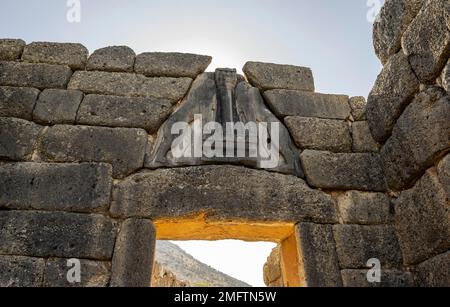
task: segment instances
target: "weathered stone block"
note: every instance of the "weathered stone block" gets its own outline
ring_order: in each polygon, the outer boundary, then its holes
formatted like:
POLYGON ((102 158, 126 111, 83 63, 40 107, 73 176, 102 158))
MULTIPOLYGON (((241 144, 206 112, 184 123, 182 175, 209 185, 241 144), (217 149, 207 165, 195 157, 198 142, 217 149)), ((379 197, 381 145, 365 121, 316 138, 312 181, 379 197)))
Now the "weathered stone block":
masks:
POLYGON ((83 93, 79 91, 70 90, 48 89, 50 90, 45 90, 40 94, 33 113, 33 120, 38 123, 47 124, 72 124, 75 122, 77 111, 83 98, 83 93))
POLYGON ((447 94, 450 94, 450 58, 442 73, 441 77, 442 85, 447 92, 447 94))
POLYGON ((39 94, 39 90, 31 88, 5 87, 0 87, 0 117, 9 117, 22 118, 28 120, 32 120, 33 109, 35 105, 37 98, 39 94))
POLYGON ((152 275, 155 250, 156 238, 155 228, 151 222, 146 220, 130 219, 123 222, 116 242, 112 264, 111 287, 150 287, 152 275))
POLYGON ((0 39, 0 61, 14 61, 19 60, 21 56, 24 48, 26 44, 23 40, 17 39, 0 39))
POLYGON ((423 8, 411 24, 405 33, 402 40, 402 46, 405 53, 409 58, 411 65, 419 79, 423 83, 428 83, 433 81, 438 77, 448 60, 450 55, 450 4, 448 0, 434 0, 432 1, 426 1, 423 8))
POLYGON ((410 66, 408 59, 401 51, 395 55, 391 57, 376 80, 374 87, 369 95, 366 114, 374 139, 380 143, 384 143, 390 135, 397 119, 401 116, 402 112, 411 101, 419 89, 419 82, 410 66))
POLYGON ((22 60, 26 62, 55 64, 68 66, 74 70, 84 69, 86 64, 88 55, 89 53, 86 47, 80 44, 68 43, 35 42, 33 42, 25 47, 22 56, 22 60))
POLYGON ((23 87, 32 87, 40 89, 51 88, 66 88, 72 74, 71 69, 67 66, 43 64, 16 63, 14 62, 0 62, 0 85, 23 87))
POLYGON ((331 225, 320 225, 308 223, 302 223, 296 226, 296 232, 300 261, 303 265, 306 285, 309 287, 335 287, 342 286, 342 282, 336 250, 335 242, 333 236, 333 230, 331 225))
POLYGON ((137 56, 135 64, 135 72, 151 77, 187 77, 195 79, 200 74, 204 72, 212 61, 212 57, 192 54, 174 53, 159 53, 144 53, 137 56))
POLYGON ((218 221, 237 220, 258 222, 271 221, 296 222, 303 221, 316 221, 320 223, 333 223, 337 221, 335 208, 330 196, 322 192, 310 189, 304 181, 296 177, 232 166, 206 166, 186 168, 166 169, 139 173, 114 186, 111 213, 118 217, 140 217, 154 219, 198 216, 204 213, 206 221, 218 221))
POLYGON ((8 254, 41 257, 79 258, 101 260, 111 260, 112 257, 116 234, 115 226, 111 220, 100 215, 89 215, 69 213, 22 211, 0 211, 0 254, 8 254))
POLYGON ((192 82, 191 78, 148 78, 142 75, 125 73, 91 72, 79 71, 75 72, 69 84, 69 89, 75 89, 80 90, 87 94, 98 94, 122 96, 135 97, 151 97, 159 99, 168 99, 174 102, 179 101, 187 93, 192 82))
POLYGON ((351 97, 349 100, 349 104, 351 109, 351 113, 354 121, 365 121, 366 119, 366 113, 367 103, 365 98, 360 96, 356 96, 358 97, 351 97))
POLYGON ((382 149, 381 154, 388 183, 392 189, 400 190, 411 187, 413 183, 425 170, 433 165, 437 158, 447 151, 449 146, 450 124, 450 99, 440 88, 430 88, 417 96, 413 103, 408 107, 398 121, 392 136, 382 149))
POLYGON ((285 117, 285 122, 297 146, 301 149, 308 149, 329 151, 336 152, 352 152, 352 140, 348 123, 344 121, 299 117, 285 117))
POLYGON ((419 263, 450 249, 450 207, 447 194, 440 182, 435 169, 430 169, 416 185, 413 189, 403 192, 397 201, 395 208, 396 226, 400 244, 403 252, 405 264, 409 265, 419 263))
POLYGON ((44 259, 15 256, 0 256, 0 287, 41 287, 42 285, 45 265, 45 261, 44 259))
POLYGON ((354 191, 349 191, 339 195, 338 200, 339 215, 343 223, 348 224, 362 224, 366 225, 377 224, 385 224, 390 223, 392 218, 390 210, 390 198, 386 195, 382 193, 374 193, 354 191))
POLYGON ((79 124, 100 126, 119 127, 127 127, 142 128, 153 134, 157 132, 160 127, 171 113, 172 109, 172 105, 171 101, 163 99, 141 98, 133 98, 112 96, 96 95, 87 95, 84 100, 78 112, 77 123, 79 124))
POLYGON ((39 210, 71 211, 76 212, 102 212, 109 208, 111 185, 112 185, 111 166, 104 164, 56 164, 22 163, 0 165, 0 209, 39 210))
POLYGON ((381 283, 371 283, 368 281, 367 274, 369 269, 365 270, 343 270, 342 275, 344 287, 361 288, 377 287, 400 288, 411 287, 414 285, 413 278, 411 274, 412 273, 395 270, 381 270, 381 283))
POLYGON ((450 251, 445 253, 428 260, 420 264, 413 269, 415 280, 415 285, 421 287, 450 287, 450 251))
POLYGON ((122 178, 143 167, 145 148, 147 141, 147 135, 145 131, 141 129, 113 128, 56 125, 48 129, 42 137, 40 152, 46 161, 57 162, 103 162, 112 164, 114 178, 122 178))
POLYGON ((343 269, 361 269, 366 268, 369 260, 374 258, 380 260, 382 268, 396 268, 402 266, 402 255, 396 235, 394 226, 370 226, 348 225, 336 225, 334 228, 334 236, 336 241, 337 251, 339 257, 340 267, 343 269))
POLYGON ((450 196, 450 154, 449 154, 444 158, 443 158, 439 164, 437 169, 439 178, 440 181, 445 190, 446 190, 447 196, 450 196))
POLYGON ((112 46, 96 50, 89 58, 87 65, 87 70, 92 70, 114 72, 132 72, 133 70, 135 59, 135 52, 130 48, 126 46, 112 46))
POLYGON ((386 191, 386 185, 383 171, 379 155, 375 154, 335 154, 327 152, 315 151, 306 150, 301 155, 302 164, 309 184, 317 188, 332 189, 374 191, 386 191))
POLYGON ((364 121, 365 122, 354 122, 352 125, 352 129, 353 147, 352 145, 353 152, 359 153, 370 152, 378 152, 380 149, 380 145, 373 139, 368 122, 364 121))
POLYGON ((313 75, 311 69, 309 68, 287 65, 282 65, 257 62, 247 62, 244 67, 243 71, 252 85, 264 91, 267 90, 277 89, 298 90, 313 92, 315 88, 313 75))
POLYGON ((279 117, 283 118, 287 116, 313 117, 327 119, 340 119, 344 120, 350 117, 351 113, 348 96, 340 95, 332 95, 299 91, 279 90, 274 90, 263 93, 267 102, 274 113, 279 117))
POLYGON ((387 0, 384 5, 377 19, 374 24, 373 31, 373 37, 375 52, 384 65, 386 63, 389 57, 397 53, 401 48, 401 40, 402 36, 419 11, 425 1, 423 0, 387 0))
POLYGON ((109 262, 105 262, 86 260, 80 259, 80 263, 81 283, 70 283, 67 279, 67 272, 74 266, 68 266, 68 259, 53 258, 46 261, 45 274, 43 286, 46 287, 86 287, 90 288, 95 287, 107 287, 110 279, 111 266, 109 262))
POLYGON ((42 127, 25 120, 13 118, 0 118, 0 158, 17 161, 29 159, 33 151, 34 146, 41 131, 42 127))

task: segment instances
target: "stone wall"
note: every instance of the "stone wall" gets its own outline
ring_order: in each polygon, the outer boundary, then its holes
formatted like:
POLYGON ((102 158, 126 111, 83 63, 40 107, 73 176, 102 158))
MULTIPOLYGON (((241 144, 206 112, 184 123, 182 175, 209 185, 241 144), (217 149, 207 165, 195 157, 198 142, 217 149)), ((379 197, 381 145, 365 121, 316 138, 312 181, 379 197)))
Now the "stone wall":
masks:
MULTIPOLYGON (((81 260, 82 283, 74 286, 148 286, 151 280, 155 239, 160 225, 167 221, 197 219, 224 234, 228 225, 292 225, 292 236, 279 238, 281 259, 295 259, 298 272, 283 273, 283 285, 328 286, 449 286, 450 244, 449 163, 450 103, 449 99, 450 7, 448 0, 408 1, 388 1, 374 27, 374 43, 377 54, 385 65, 366 103, 364 98, 315 93, 312 70, 302 67, 250 62, 244 68, 245 77, 228 70, 204 73, 211 60, 208 56, 171 53, 145 53, 137 56, 129 47, 110 47, 98 50, 89 56, 86 48, 79 44, 33 43, 28 45, 20 40, 0 40, 0 286, 67 286, 67 260, 73 258, 81 260), (190 119, 194 111, 208 116, 223 103, 233 105, 242 117, 281 123, 283 133, 281 148, 285 165, 270 172, 248 161, 190 161, 183 165, 158 163, 166 157, 165 139, 168 125, 178 118, 190 119), (381 284, 369 284, 366 277, 370 258, 381 261, 382 279, 381 284), (286 242, 295 242, 296 257, 283 256, 286 242)), ((204 239, 215 239, 212 231, 204 234, 204 239)), ((247 230, 243 239, 251 240, 252 232, 247 230)), ((280 269, 292 267, 292 263, 285 263, 280 269)))

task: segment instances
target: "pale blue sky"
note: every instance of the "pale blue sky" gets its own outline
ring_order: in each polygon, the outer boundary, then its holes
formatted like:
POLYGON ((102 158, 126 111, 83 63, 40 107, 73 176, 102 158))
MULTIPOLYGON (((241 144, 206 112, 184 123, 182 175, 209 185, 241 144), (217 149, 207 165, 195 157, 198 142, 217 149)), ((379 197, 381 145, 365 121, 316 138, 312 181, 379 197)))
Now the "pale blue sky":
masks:
MULTIPOLYGON (((28 42, 37 41, 80 42, 92 52, 99 48, 111 45, 128 45, 138 53, 149 51, 168 51, 187 52, 211 55, 215 58, 209 70, 220 67, 242 68, 246 61, 262 61, 311 67, 314 73, 317 92, 367 96, 381 67, 374 53, 372 45, 372 26, 367 20, 368 7, 365 0, 137 0, 81 0, 81 23, 69 23, 66 18, 67 11, 66 0, 0 0, 0 38, 22 38, 28 42)), ((223 271, 254 285, 262 285, 262 266, 273 245, 260 243, 250 244, 229 241, 212 243, 204 242, 185 242, 179 244, 186 250, 203 261, 223 271)), ((373 3, 381 0, 369 0, 373 3)))

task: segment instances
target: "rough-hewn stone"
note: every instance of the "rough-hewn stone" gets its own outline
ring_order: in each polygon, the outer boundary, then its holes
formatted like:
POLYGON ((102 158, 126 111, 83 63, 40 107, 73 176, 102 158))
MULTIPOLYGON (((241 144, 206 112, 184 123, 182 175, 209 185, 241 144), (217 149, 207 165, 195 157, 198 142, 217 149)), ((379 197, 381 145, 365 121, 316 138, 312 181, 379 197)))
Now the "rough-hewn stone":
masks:
POLYGON ((19 60, 21 56, 24 48, 26 44, 23 40, 19 39, 0 39, 0 61, 14 61, 19 60))
POLYGON ((167 53, 156 52, 152 53, 145 53, 141 54, 136 57, 135 70, 138 73, 151 77, 183 77, 196 78, 199 74, 203 73, 212 61, 212 57, 192 54, 174 53, 167 53))
POLYGON ((86 64, 88 55, 89 53, 86 47, 80 44, 68 43, 35 42, 25 46, 22 56, 22 60, 26 62, 55 64, 68 66, 74 70, 84 69, 86 64))
POLYGON ((267 287, 284 287, 283 275, 281 265, 281 260, 280 247, 282 246, 278 246, 273 249, 264 266, 263 271, 264 277, 264 281, 267 287))
POLYGON ((390 222, 392 218, 390 210, 390 198, 386 195, 382 193, 377 193, 353 191, 349 191, 339 195, 337 200, 339 211, 339 215, 343 223, 348 224, 386 224, 390 222))
POLYGON ((178 101, 185 96, 192 82, 191 78, 170 78, 166 77, 160 78, 148 78, 142 75, 137 74, 84 71, 76 71, 69 83, 69 89, 75 89, 83 91, 86 94, 98 94, 122 96, 137 97, 151 97, 159 99, 168 99, 172 101, 178 101))
POLYGON ((13 118, 0 118, 0 158, 17 161, 29 159, 32 153, 42 127, 31 122, 25 120, 13 118))
POLYGON ((443 88, 448 92, 446 93, 450 95, 450 58, 449 60, 443 71, 441 76, 441 80, 443 88))
POLYGON ((445 190, 446 190, 447 196, 450 196, 450 154, 449 154, 444 158, 442 159, 438 165, 437 169, 439 178, 440 181, 445 190))
POLYGON ((313 92, 315 88, 313 75, 311 69, 309 68, 287 65, 282 65, 257 62, 247 62, 244 67, 243 70, 250 83, 261 90, 283 89, 292 90, 299 90, 313 92))
POLYGON ((395 206, 396 226, 400 244, 403 252, 405 264, 409 265, 419 263, 440 253, 445 252, 450 249, 450 207, 447 194, 440 182, 435 169, 431 169, 426 174, 416 185, 413 189, 401 193, 400 197, 397 201, 395 206))
POLYGON ((359 153, 370 152, 378 152, 380 149, 380 145, 373 139, 368 122, 364 121, 365 122, 354 122, 352 125, 352 132, 353 144, 352 146, 353 152, 359 153))
POLYGON ((303 265, 306 285, 310 287, 331 287, 342 286, 342 282, 333 234, 333 230, 331 225, 320 225, 308 223, 302 223, 296 226, 296 232, 300 261, 303 265))
POLYGON ((46 257, 77 258, 101 260, 111 260, 116 234, 116 230, 114 225, 111 220, 100 215, 89 215, 69 213, 22 211, 0 211, 0 254, 7 254, 40 257, 46 257))
POLYGON ((419 82, 410 66, 407 57, 400 51, 399 53, 391 57, 378 77, 368 99, 367 110, 366 114, 374 139, 380 143, 384 143, 390 135, 394 126, 396 121, 401 115, 406 106, 410 103, 416 93, 419 89, 419 82))
POLYGON ((70 283, 67 279, 67 274, 70 269, 73 268, 73 265, 68 265, 68 259, 53 258, 46 261, 45 274, 43 286, 46 287, 86 287, 90 288, 95 287, 107 287, 110 279, 110 274, 111 266, 109 262, 105 262, 86 260, 80 259, 80 268, 81 278, 80 282, 70 283))
POLYGON ((116 127, 127 127, 142 128, 146 130, 150 133, 156 133, 163 123, 171 113, 172 109, 172 105, 171 101, 163 99, 141 98, 137 97, 135 98, 111 96, 99 95, 88 95, 84 99, 78 112, 77 120, 77 124, 116 127))
POLYGON ((75 122, 77 111, 83 98, 83 93, 75 90, 71 90, 49 89, 50 90, 45 90, 40 94, 33 113, 33 120, 38 123, 47 124, 72 124, 75 122))
POLYGON ((9 117, 22 118, 27 120, 31 120, 33 111, 37 98, 39 94, 39 90, 31 88, 9 87, 0 87, 0 117, 9 117))
POLYGON ((444 96, 444 92, 438 88, 431 88, 418 95, 414 101, 405 111, 398 121, 392 136, 381 150, 381 154, 388 183, 392 189, 400 190, 411 187, 414 182, 427 168, 432 166, 435 160, 448 150, 449 145, 450 125, 450 97, 444 96))
POLYGON ((397 270, 381 270, 381 283, 369 283, 367 276, 369 269, 365 270, 343 270, 342 275, 344 287, 350 287, 354 288, 357 287, 361 288, 378 287, 398 288, 411 287, 414 285, 413 278, 411 273, 397 270))
POLYGON ((98 212, 105 211, 109 206, 111 186, 112 185, 111 172, 111 166, 104 164, 58 164, 24 163, 15 163, 0 166, 0 208, 26 210, 26 209, 83 212, 98 212))
POLYGON ((313 221, 334 223, 337 219, 335 208, 330 196, 322 192, 310 189, 303 180, 296 177, 232 166, 205 166, 201 167, 167 169, 145 172, 137 174, 116 185, 113 191, 113 200, 111 212, 114 216, 127 217, 141 217, 153 219, 195 216, 206 214, 205 218, 212 221, 237 220, 258 222, 267 221, 283 221, 288 222, 313 221))
POLYGON ((151 222, 146 220, 130 219, 123 222, 116 242, 112 264, 111 287, 149 287, 151 283, 151 277, 152 277, 156 238, 155 228, 151 222))
POLYGON ((351 97, 349 100, 349 104, 351 109, 351 113, 354 121, 365 121, 366 119, 366 113, 367 103, 365 97, 358 96, 356 97, 351 97))
POLYGON ((0 85, 23 87, 32 87, 40 89, 51 88, 65 88, 69 82, 72 72, 68 66, 44 64, 18 63, 13 62, 0 62, 0 85))
POLYGON ((396 235, 394 226, 374 225, 370 226, 350 225, 336 225, 334 228, 334 237, 335 237, 340 266, 343 269, 361 269, 366 268, 369 260, 374 258, 380 260, 382 268, 394 268, 401 267, 402 263, 402 255, 396 235))
POLYGON ((384 175, 380 159, 377 154, 335 154, 327 152, 306 150, 301 155, 302 164, 309 184, 317 188, 350 190, 354 189, 368 191, 385 191, 386 187, 384 175))
POLYGON ((413 268, 415 283, 417 286, 424 287, 450 287, 450 251, 445 253, 428 260, 424 262, 413 268))
POLYGON ((132 72, 134 67, 135 57, 135 52, 130 48, 126 46, 113 46, 109 47, 103 48, 97 50, 89 57, 86 69, 89 70, 106 71, 113 72, 132 72))
POLYGON ((377 55, 384 65, 387 62, 388 58, 398 52, 401 48, 401 40, 402 36, 419 11, 425 1, 423 0, 387 0, 384 5, 377 19, 374 24, 373 31, 373 39, 375 51, 377 55))
POLYGON ((301 91, 279 90, 272 90, 264 93, 267 102, 274 113, 279 117, 283 118, 287 116, 313 117, 327 119, 340 119, 344 120, 350 117, 351 111, 348 101, 349 100, 348 96, 342 95, 333 95, 307 92, 301 91))
POLYGON ((447 0, 426 1, 424 7, 419 13, 403 36, 402 43, 403 50, 409 58, 411 65, 419 79, 423 83, 433 82, 438 77, 448 60, 450 55, 450 2, 447 0))
POLYGON ((313 118, 297 117, 285 117, 285 122, 297 146, 301 149, 305 149, 320 150, 336 152, 352 152, 352 140, 348 123, 344 121, 333 120, 313 118))
POLYGON ((55 162, 103 162, 112 164, 114 178, 122 178, 143 167, 145 149, 147 141, 147 135, 145 131, 141 129, 95 127, 57 125, 48 129, 43 135, 40 150, 41 155, 46 161, 55 162))
POLYGON ((0 256, 0 287, 4 288, 15 287, 41 287, 43 280, 45 264, 45 260, 44 259, 15 256, 0 256))

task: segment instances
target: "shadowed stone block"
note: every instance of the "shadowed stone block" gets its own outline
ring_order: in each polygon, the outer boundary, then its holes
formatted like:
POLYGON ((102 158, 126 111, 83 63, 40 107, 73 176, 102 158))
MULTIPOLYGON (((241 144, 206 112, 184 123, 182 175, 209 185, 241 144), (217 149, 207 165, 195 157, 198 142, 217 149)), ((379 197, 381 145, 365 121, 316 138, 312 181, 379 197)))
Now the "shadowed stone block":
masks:
POLYGON ((0 85, 23 87, 32 87, 40 89, 51 88, 65 88, 69 82, 72 72, 68 66, 44 64, 14 63, 16 62, 0 62, 0 85))
POLYGON ((195 79, 200 74, 204 72, 212 61, 212 57, 192 54, 174 53, 144 53, 137 56, 135 66, 135 72, 142 74, 149 77, 187 77, 195 79))
POLYGON ((15 61, 21 58, 22 53, 24 48, 26 44, 23 40, 19 39, 0 39, 0 61, 15 61))
POLYGON ((55 258, 47 260, 45 271, 45 276, 43 286, 46 287, 89 287, 87 288, 96 287, 107 287, 110 279, 111 266, 109 262, 105 262, 86 260, 80 259, 81 268, 81 283, 69 283, 67 279, 67 272, 74 266, 68 266, 68 259, 62 259, 55 258))
POLYGON ((367 267, 367 262, 373 258, 379 259, 383 268, 394 268, 401 267, 402 263, 402 254, 397 239, 394 226, 370 226, 348 225, 336 225, 334 228, 334 236, 336 241, 337 251, 339 257, 340 267, 344 269, 362 269, 367 267))
POLYGON ((431 169, 426 174, 416 185, 413 189, 401 193, 401 197, 397 200, 395 208, 396 218, 396 226, 400 244, 403 252, 405 264, 409 265, 419 263, 440 253, 445 252, 450 249, 450 205, 448 201, 448 195, 440 182, 435 169, 431 169))
POLYGON ((201 167, 166 169, 139 173, 114 186, 111 214, 118 217, 140 217, 153 219, 174 218, 198 216, 204 214, 207 221, 250 221, 259 222, 272 221, 295 222, 310 220, 327 223, 332 223, 337 221, 335 208, 330 196, 322 192, 310 189, 303 180, 293 176, 283 175, 233 166, 205 166, 201 167))
POLYGON ((312 72, 310 68, 287 65, 283 65, 257 62, 247 62, 244 67, 243 71, 251 84, 263 91, 268 90, 277 89, 300 90, 314 92, 314 80, 312 72))
POLYGON ((405 53, 409 58, 411 65, 419 79, 423 83, 428 83, 433 81, 437 78, 447 62, 450 55, 450 2, 447 0, 435 0, 431 1, 427 1, 422 9, 404 34, 402 41, 402 46, 405 53))
POLYGON ((330 225, 320 225, 308 223, 300 223, 296 228, 296 234, 299 252, 300 261, 303 266, 305 280, 307 287, 333 287, 342 286, 342 282, 334 240, 332 226, 330 225))
POLYGON ((285 122, 297 146, 301 149, 305 149, 322 150, 336 152, 351 152, 352 148, 352 139, 350 133, 349 125, 344 121, 299 117, 285 117, 285 122))
POLYGON ((400 288, 411 287, 414 285, 413 278, 411 274, 412 273, 395 270, 382 270, 381 275, 381 283, 370 283, 367 276, 369 269, 365 270, 343 270, 342 275, 344 287, 362 288, 377 287, 400 288))
POLYGON ((48 90, 44 90, 40 95, 33 113, 33 120, 38 123, 47 124, 72 124, 75 122, 77 111, 83 98, 83 93, 79 91, 67 90, 50 89, 48 90))
POLYGON ((31 88, 5 87, 0 87, 0 117, 9 117, 22 118, 28 120, 32 120, 33 109, 37 100, 39 94, 39 90, 31 88))
POLYGON ((104 164, 51 164, 29 163, 15 163, 0 166, 0 208, 26 210, 30 209, 39 210, 71 211, 76 212, 101 212, 106 210, 109 205, 111 187, 112 183, 111 172, 111 166, 104 164))
POLYGON ((365 122, 354 122, 352 125, 352 129, 353 147, 352 145, 353 152, 361 153, 368 152, 378 152, 380 149, 380 145, 373 139, 368 122, 364 121, 365 122))
POLYGON ((88 55, 89 53, 86 47, 80 44, 68 43, 35 42, 33 42, 25 47, 22 55, 22 60, 26 62, 65 65, 69 66, 71 69, 76 70, 84 69, 86 64, 88 55))
POLYGON ((18 256, 0 256, 0 287, 4 288, 17 287, 41 287, 42 285, 45 265, 45 259, 33 258, 18 256))
POLYGON ((143 167, 145 149, 147 141, 147 135, 145 131, 141 129, 91 127, 83 126, 70 126, 58 125, 49 128, 43 136, 40 148, 40 153, 46 161, 53 162, 102 162, 112 164, 114 178, 122 178, 143 167))
POLYGON ((112 72, 132 72, 133 70, 135 59, 135 52, 130 48, 126 46, 112 46, 110 47, 102 48, 95 51, 89 58, 87 65, 87 70, 107 71, 112 72))
POLYGON ((413 268, 415 280, 416 285, 422 287, 450 287, 450 251, 445 253, 428 260, 424 262, 413 268))
POLYGON ((349 104, 351 109, 351 113, 354 121, 365 121, 366 119, 366 113, 367 103, 365 98, 360 96, 356 96, 358 97, 351 97, 349 100, 349 104))
POLYGON ((386 185, 383 171, 380 159, 377 154, 335 154, 327 152, 306 150, 301 155, 302 164, 307 178, 308 183, 314 187, 328 189, 376 191, 386 191, 386 185))
POLYGON ((367 110, 366 114, 374 139, 382 144, 387 140, 391 133, 396 121, 401 115, 403 111, 412 100, 414 96, 419 90, 419 82, 410 66, 408 59, 401 51, 399 53, 391 57, 378 77, 368 99, 367 110))
POLYGON ((69 83, 69 89, 81 90, 86 94, 98 94, 122 96, 135 97, 151 97, 159 99, 168 99, 174 102, 178 101, 185 96, 193 80, 189 78, 148 78, 142 75, 125 73, 94 72, 76 71, 69 83))
POLYGON ((116 234, 116 230, 114 225, 111 220, 100 215, 88 215, 69 213, 22 211, 0 211, 0 254, 9 254, 40 257, 80 258, 102 260, 111 260, 116 234))
POLYGON ((264 95, 269 106, 276 115, 281 118, 288 116, 313 117, 327 119, 339 119, 344 120, 350 117, 351 111, 348 101, 349 100, 348 96, 340 95, 333 95, 316 93, 312 93, 301 91, 277 90, 264 92, 264 95))
POLYGON ((354 191, 349 191, 342 194, 338 198, 338 205, 340 217, 345 224, 386 224, 390 222, 392 217, 390 211, 390 198, 386 195, 382 193, 374 193, 354 191))
POLYGON ((172 105, 171 101, 163 99, 141 98, 134 98, 110 96, 98 95, 88 95, 84 99, 78 112, 77 123, 79 124, 100 126, 119 127, 127 127, 142 128, 146 130, 150 133, 156 133, 160 127, 171 113, 172 109, 172 105))
POLYGON ((0 118, 0 158, 17 161, 29 159, 32 153, 42 127, 31 122, 25 120, 13 118, 0 118))
POLYGON ((151 281, 155 249, 156 238, 155 229, 152 223, 146 220, 130 219, 123 222, 116 242, 112 264, 111 287, 150 287, 151 281))

